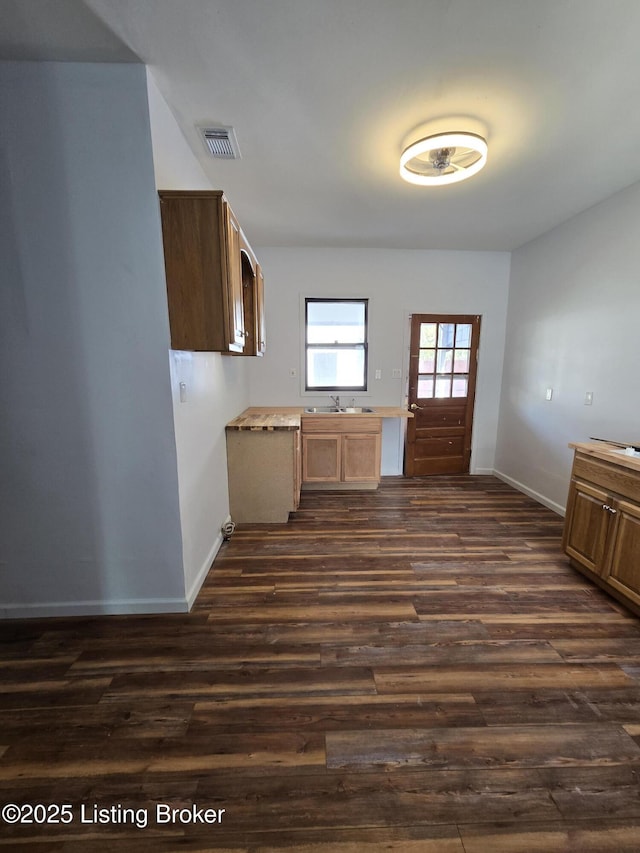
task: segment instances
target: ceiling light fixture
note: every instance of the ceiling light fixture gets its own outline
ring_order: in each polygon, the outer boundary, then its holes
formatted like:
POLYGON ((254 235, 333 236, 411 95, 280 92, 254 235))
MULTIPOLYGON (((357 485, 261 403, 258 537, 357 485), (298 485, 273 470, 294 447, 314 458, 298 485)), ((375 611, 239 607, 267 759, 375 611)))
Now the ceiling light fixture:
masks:
POLYGON ((432 135, 413 143, 404 150, 400 159, 400 175, 406 181, 420 185, 438 185, 458 182, 467 179, 481 170, 486 163, 488 150, 486 140, 477 134, 466 132, 450 132, 432 135))

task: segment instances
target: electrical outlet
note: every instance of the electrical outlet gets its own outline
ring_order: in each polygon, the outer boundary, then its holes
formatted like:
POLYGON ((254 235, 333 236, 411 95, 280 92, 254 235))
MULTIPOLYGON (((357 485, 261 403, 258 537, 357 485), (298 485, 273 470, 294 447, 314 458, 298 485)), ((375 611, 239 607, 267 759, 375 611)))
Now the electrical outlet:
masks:
POLYGON ((382 370, 380 369, 376 369, 375 372, 375 379, 378 380, 382 379, 382 370))
POLYGON ((593 392, 589 391, 588 390, 585 394, 584 405, 588 405, 589 406, 593 404, 593 392))
POLYGON ((545 398, 547 401, 551 401, 553 396, 553 389, 551 388, 547 388, 545 398))
POLYGON ((400 379, 402 375, 402 373, 401 369, 392 369, 392 378, 395 379, 400 379))

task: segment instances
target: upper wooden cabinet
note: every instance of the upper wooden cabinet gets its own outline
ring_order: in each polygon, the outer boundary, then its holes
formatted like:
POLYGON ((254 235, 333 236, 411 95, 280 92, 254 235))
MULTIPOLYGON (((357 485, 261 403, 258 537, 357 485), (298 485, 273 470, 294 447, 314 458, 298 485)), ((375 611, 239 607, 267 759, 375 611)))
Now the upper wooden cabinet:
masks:
POLYGON ((264 352, 264 328, 256 332, 256 316, 264 317, 262 287, 258 264, 231 208, 221 191, 163 191, 159 192, 172 349, 255 355, 264 352))
POLYGON ((263 356, 265 352, 266 344, 264 305, 264 279, 261 268, 254 254, 245 237, 241 231, 240 240, 242 294, 246 337, 243 355, 263 356))

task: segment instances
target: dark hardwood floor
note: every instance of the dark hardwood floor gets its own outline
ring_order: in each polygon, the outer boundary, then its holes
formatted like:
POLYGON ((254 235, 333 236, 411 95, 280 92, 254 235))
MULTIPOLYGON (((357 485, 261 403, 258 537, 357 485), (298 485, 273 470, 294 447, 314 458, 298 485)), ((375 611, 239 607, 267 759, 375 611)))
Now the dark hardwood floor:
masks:
POLYGON ((0 802, 17 804, 32 823, 12 824, 11 808, 0 822, 0 847, 18 851, 232 851, 324 853, 502 853, 640 851, 640 620, 570 568, 560 549, 562 519, 495 478, 458 476, 415 481, 387 477, 376 493, 306 492, 289 525, 242 525, 222 548, 191 615, 65 619, 1 623, 0 802), (52 804, 68 806, 52 824, 52 804))

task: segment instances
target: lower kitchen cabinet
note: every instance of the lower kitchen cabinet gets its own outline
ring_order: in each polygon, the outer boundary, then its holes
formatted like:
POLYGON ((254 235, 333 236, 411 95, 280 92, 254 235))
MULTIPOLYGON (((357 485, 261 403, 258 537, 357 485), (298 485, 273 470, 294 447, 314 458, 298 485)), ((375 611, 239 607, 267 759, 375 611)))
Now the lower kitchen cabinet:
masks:
POLYGON ((302 417, 302 483, 308 487, 359 488, 376 488, 380 480, 381 438, 381 418, 358 418, 347 415, 302 417))
POLYGON ((563 546, 573 565, 637 613, 640 613, 640 461, 628 460, 614 449, 609 451, 597 445, 595 451, 588 450, 593 445, 571 445, 576 448, 566 512, 563 546))

